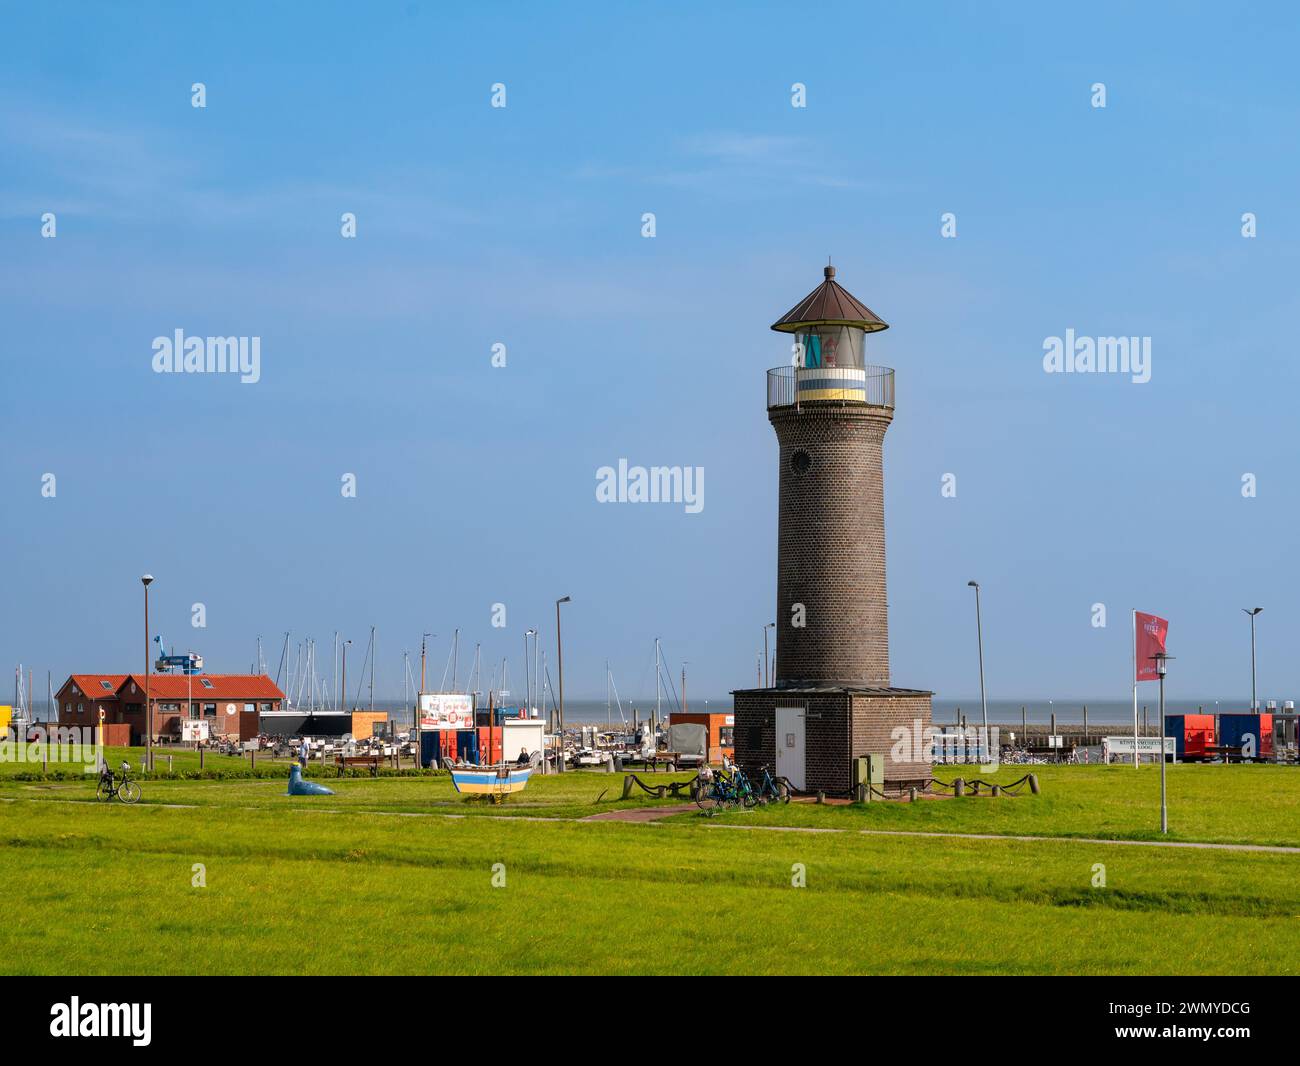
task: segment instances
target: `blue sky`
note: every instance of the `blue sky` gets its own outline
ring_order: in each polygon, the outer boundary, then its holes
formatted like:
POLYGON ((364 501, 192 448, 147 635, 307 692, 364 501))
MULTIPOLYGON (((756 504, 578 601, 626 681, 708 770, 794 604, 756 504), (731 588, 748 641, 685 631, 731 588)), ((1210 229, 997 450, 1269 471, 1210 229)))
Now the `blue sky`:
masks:
POLYGON ((776 444, 764 412, 764 370, 787 360, 786 340, 766 328, 817 283, 829 254, 844 285, 891 324, 868 354, 897 371, 898 409, 885 445, 893 681, 954 699, 978 692, 969 578, 982 580, 989 696, 1014 699, 1127 696, 1131 606, 1171 618, 1172 694, 1247 698, 1250 630, 1240 607, 1259 605, 1260 697, 1297 695, 1295 389, 1298 31, 1286 4, 1228 13, 1211 5, 833 5, 578 5, 367 5, 0 5, 0 394, 3 398, 0 661, 56 673, 140 666, 139 574, 152 571, 154 632, 205 654, 210 670, 247 669, 256 639, 317 637, 323 663, 335 629, 361 644, 379 626, 379 687, 401 691, 401 651, 432 630, 438 673, 453 626, 519 677, 524 628, 540 624, 553 656, 553 600, 565 593, 566 694, 603 697, 606 658, 626 695, 648 681, 654 636, 701 697, 749 684, 775 597, 776 444), (188 334, 261 337, 261 381, 152 372, 152 340, 180 328, 188 334), (1043 373, 1043 340, 1066 333, 1152 337, 1152 380, 1043 373), (597 504, 594 471, 616 462, 704 467, 705 508, 597 504), (357 238, 340 237, 341 213, 357 214, 357 238), (957 215, 957 238, 940 237, 942 213, 957 215), (57 214, 57 238, 40 237, 43 213, 57 214), (1241 237, 1242 213, 1257 215, 1258 237, 1241 237), (792 83, 807 85, 807 108, 791 107, 792 83), (191 604, 206 605, 207 628, 191 628, 191 604), (192 83, 206 84, 207 108, 191 107, 192 83), (342 474, 357 475, 357 498, 341 497, 342 474), (1106 84, 1107 107, 1091 107, 1092 83, 1106 84), (495 82, 507 85, 507 107, 489 106, 495 82), (957 475, 957 498, 940 496, 943 474, 957 475), (641 237, 642 213, 656 214, 656 237, 641 237), (1107 628, 1091 625, 1093 603, 1107 605, 1107 628), (490 365, 494 343, 507 345, 507 367, 490 365), (57 497, 41 496, 43 474, 57 475, 57 497), (1242 474, 1257 476, 1257 496, 1242 498, 1242 474))

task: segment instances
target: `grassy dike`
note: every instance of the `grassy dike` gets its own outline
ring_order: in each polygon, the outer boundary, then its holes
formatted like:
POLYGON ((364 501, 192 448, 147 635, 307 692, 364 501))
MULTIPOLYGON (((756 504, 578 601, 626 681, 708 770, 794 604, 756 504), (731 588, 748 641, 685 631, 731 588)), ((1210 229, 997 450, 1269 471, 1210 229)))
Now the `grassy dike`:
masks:
MULTIPOLYGON (((656 826, 577 821, 588 814, 657 801, 592 802, 604 788, 619 796, 622 777, 581 773, 539 779, 500 809, 458 799, 444 778, 340 780, 337 797, 286 798, 283 781, 150 781, 138 806, 94 803, 92 782, 0 782, 0 891, 17 906, 0 931, 0 973, 802 973, 1296 973, 1300 962, 1300 855, 1088 843, 1068 836, 1138 837, 1149 831, 1155 775, 1125 767, 1043 767, 1043 796, 849 808, 792 804, 719 820, 679 814, 656 826), (1067 838, 1042 841, 877 836, 856 829, 1026 833, 1067 838), (194 887, 194 864, 202 864, 206 887, 194 887), (493 887, 494 865, 504 866, 505 885, 493 887), (780 825, 842 832, 778 831, 780 825)), ((1182 836, 1297 845, 1295 770, 1267 767, 1171 767, 1171 822, 1182 836)))

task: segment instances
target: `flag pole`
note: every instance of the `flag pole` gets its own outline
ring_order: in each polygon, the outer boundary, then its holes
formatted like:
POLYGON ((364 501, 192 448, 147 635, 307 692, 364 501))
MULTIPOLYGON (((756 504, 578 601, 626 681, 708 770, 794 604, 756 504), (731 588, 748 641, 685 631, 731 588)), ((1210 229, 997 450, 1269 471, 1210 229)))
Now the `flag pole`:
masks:
POLYGON ((1132 678, 1133 708, 1134 742, 1134 767, 1137 768, 1139 764, 1138 748, 1139 744, 1138 717, 1137 685, 1136 646, 1136 610, 1132 609, 1132 616, 1133 629, 1132 660, 1133 667, 1132 678))

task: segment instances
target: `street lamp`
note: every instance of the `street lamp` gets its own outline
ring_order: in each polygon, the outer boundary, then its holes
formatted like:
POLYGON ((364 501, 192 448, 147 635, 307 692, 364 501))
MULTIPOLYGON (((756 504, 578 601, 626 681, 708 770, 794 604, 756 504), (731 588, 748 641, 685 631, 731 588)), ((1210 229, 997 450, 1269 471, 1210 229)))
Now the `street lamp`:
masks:
POLYGON ((557 772, 564 773, 564 742, 563 738, 564 718, 564 688, 560 606, 565 603, 571 602, 571 597, 566 595, 556 601, 557 645, 559 685, 559 718, 558 725, 555 731, 559 748, 557 756, 557 772))
POLYGON ((768 630, 775 628, 776 622, 767 624, 763 627, 764 649, 764 687, 770 687, 768 640, 768 630))
POLYGON ((1258 713, 1258 707, 1256 693, 1256 659, 1255 636, 1255 617, 1262 612, 1263 607, 1256 607, 1252 609, 1241 609, 1250 616, 1251 628, 1251 656, 1252 690, 1251 713, 1258 713))
POLYGON ((144 589, 144 616, 146 659, 145 664, 145 679, 146 741, 146 769, 151 771, 153 767, 152 746, 153 719, 150 698, 150 648, 148 610, 148 588, 154 579, 151 574, 145 574, 140 578, 144 589))
POLYGON ((1161 726, 1160 730, 1159 757, 1161 772, 1161 833, 1167 835, 1168 829, 1167 809, 1165 739, 1166 730, 1165 723, 1165 702, 1164 687, 1167 670, 1166 663, 1171 657, 1162 651, 1151 657, 1155 663, 1159 682, 1159 710, 1161 726))
POLYGON ((980 606, 980 594, 981 588, 978 582, 972 580, 968 582, 968 586, 974 588, 977 617, 977 633, 982 710, 982 717, 984 733, 984 744, 987 745, 988 735, 988 718, 985 688, 984 669, 982 647, 982 624, 980 606))

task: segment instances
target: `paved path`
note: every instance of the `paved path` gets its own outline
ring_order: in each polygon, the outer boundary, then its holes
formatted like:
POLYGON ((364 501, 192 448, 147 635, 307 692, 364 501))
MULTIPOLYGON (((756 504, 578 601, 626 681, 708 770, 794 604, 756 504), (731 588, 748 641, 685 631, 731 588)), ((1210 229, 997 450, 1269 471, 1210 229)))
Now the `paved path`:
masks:
POLYGON ((670 805, 612 811, 586 816, 577 820, 587 822, 602 821, 640 823, 651 822, 667 816, 697 810, 695 803, 686 804, 670 805))
MULTIPOLYGON (((720 823, 702 819, 701 823, 712 828, 758 832, 821 834, 855 833, 859 835, 922 838, 1055 843, 1213 850, 1234 852, 1300 855, 1300 847, 1184 841, 1156 841, 1055 836, 867 829, 855 830, 841 828, 720 823)), ((584 823, 607 822, 630 824, 654 824, 668 816, 696 810, 696 804, 680 804, 610 811, 578 818, 556 818, 520 815, 479 816, 507 821, 584 823)), ((357 808, 295 806, 284 809, 321 814, 345 814, 466 819, 473 816, 448 812, 406 812, 369 810, 357 808)), ((262 807, 226 807, 222 805, 152 804, 143 806, 175 809, 268 811, 276 808, 262 807)), ((93 800, 38 799, 30 797, 0 797, 0 802, 71 803, 100 805, 93 800)))

